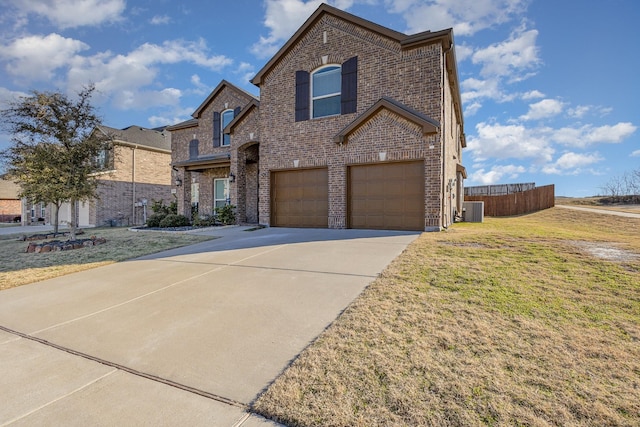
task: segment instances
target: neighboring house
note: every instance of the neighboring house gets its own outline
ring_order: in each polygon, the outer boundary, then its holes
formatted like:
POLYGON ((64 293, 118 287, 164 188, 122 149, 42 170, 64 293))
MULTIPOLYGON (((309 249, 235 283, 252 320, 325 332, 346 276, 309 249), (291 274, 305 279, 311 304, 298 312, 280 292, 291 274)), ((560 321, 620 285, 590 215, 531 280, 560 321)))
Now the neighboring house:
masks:
POLYGON ((22 213, 22 202, 18 195, 20 191, 20 187, 16 184, 8 179, 4 176, 0 176, 0 222, 16 222, 16 219, 20 220, 22 213))
MULTIPOLYGON (((116 129, 101 125, 97 130, 113 138, 112 147, 100 154, 96 160, 102 171, 98 173, 100 179, 97 191, 97 198, 89 202, 81 202, 77 204, 78 226, 131 225, 140 225, 145 223, 147 217, 152 214, 151 209, 152 200, 162 200, 167 204, 174 200, 171 189, 171 143, 170 134, 163 129, 149 129, 137 126, 132 126, 122 129, 116 129)), ((61 206, 59 217, 59 224, 68 224, 71 220, 70 204, 66 203, 61 206)), ((52 216, 49 211, 45 219, 49 224, 52 220, 52 216)))
POLYGON ((466 146, 452 30, 405 35, 326 5, 321 5, 294 35, 257 74, 252 81, 260 90, 260 100, 223 80, 193 115, 193 119, 167 128, 172 134, 172 162, 180 212, 189 215, 193 206, 201 214, 210 214, 214 207, 230 203, 237 206, 238 221, 272 226, 425 230, 438 230, 448 227, 462 210, 464 169, 462 165, 462 149, 466 146))

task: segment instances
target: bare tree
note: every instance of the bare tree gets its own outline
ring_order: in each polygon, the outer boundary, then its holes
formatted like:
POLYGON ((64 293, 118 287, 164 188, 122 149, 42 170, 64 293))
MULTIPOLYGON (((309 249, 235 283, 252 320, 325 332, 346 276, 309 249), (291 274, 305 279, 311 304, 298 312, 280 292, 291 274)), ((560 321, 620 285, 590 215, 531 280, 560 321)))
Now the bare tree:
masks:
POLYGON ((100 169, 94 160, 104 150, 109 150, 111 138, 101 132, 93 132, 101 122, 90 100, 95 89, 92 84, 78 93, 77 99, 73 100, 61 93, 32 91, 31 96, 23 97, 10 103, 8 108, 0 111, 5 130, 12 134, 12 145, 0 154, 7 166, 7 174, 21 186, 21 195, 35 202, 52 203, 56 208, 54 225, 57 232, 58 224, 58 211, 62 203, 69 202, 71 206, 70 238, 75 239, 77 219, 76 204, 81 201, 87 201, 95 197, 98 181, 95 173, 100 169))

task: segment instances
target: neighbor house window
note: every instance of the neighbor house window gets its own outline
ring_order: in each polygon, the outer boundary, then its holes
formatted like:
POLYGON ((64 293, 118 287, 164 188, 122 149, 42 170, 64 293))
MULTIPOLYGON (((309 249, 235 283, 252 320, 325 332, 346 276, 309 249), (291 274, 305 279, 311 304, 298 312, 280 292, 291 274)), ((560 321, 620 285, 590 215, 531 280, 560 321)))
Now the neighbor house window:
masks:
POLYGON ((316 118, 334 115, 339 115, 341 112, 341 67, 333 65, 321 68, 314 72, 311 77, 312 103, 312 117, 316 118))
POLYGON ((194 159, 198 158, 199 154, 199 141, 196 139, 194 139, 190 141, 189 146, 189 157, 190 159, 194 159))
POLYGON ((222 146, 230 146, 230 134, 224 133, 225 127, 233 120, 234 116, 234 110, 226 110, 221 113, 221 136, 222 146))
POLYGON ((111 159, 110 150, 108 149, 102 149, 95 158, 95 164, 97 169, 103 170, 110 169, 111 163, 111 159))
POLYGON ((46 207, 44 203, 41 203, 40 206, 40 217, 43 218, 45 217, 46 211, 46 207))
POLYGON ((214 179, 214 208, 223 207, 230 204, 229 179, 214 179))

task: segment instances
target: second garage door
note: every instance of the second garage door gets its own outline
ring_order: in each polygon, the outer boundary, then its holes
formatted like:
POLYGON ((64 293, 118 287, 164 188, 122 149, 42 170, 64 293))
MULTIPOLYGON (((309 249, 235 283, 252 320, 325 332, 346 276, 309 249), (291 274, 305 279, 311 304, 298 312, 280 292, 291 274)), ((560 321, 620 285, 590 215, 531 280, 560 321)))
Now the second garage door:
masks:
POLYGON ((349 201, 349 224, 351 228, 367 229, 424 230, 424 165, 422 161, 412 162, 392 163, 350 166, 348 179, 349 187, 348 197, 349 201))
POLYGON ((271 178, 271 225, 283 227, 307 227, 328 228, 328 175, 326 167, 318 169, 309 169, 273 172, 271 178))

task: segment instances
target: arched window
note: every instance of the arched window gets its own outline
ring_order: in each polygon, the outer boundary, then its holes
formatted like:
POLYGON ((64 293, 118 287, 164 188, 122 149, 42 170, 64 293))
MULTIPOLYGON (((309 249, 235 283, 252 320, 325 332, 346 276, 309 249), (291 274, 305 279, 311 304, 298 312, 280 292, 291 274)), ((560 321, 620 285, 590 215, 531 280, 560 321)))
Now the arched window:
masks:
POLYGON ((315 118, 341 114, 341 66, 337 65, 330 65, 321 68, 313 72, 311 76, 312 112, 312 117, 315 118))
POLYGON ((221 136, 222 146, 230 146, 230 134, 223 133, 225 128, 234 118, 234 110, 230 109, 222 112, 221 115, 221 136))

